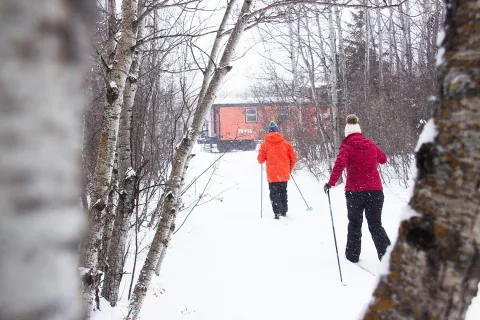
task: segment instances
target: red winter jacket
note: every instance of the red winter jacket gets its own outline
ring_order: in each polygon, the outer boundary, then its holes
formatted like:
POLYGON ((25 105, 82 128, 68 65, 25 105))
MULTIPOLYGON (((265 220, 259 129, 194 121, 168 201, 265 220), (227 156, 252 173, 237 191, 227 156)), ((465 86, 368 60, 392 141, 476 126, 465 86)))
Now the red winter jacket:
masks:
POLYGON ((346 181, 345 191, 352 192, 379 190, 383 190, 382 185, 377 167, 377 163, 383 164, 387 162, 387 158, 383 151, 370 140, 366 138, 360 133, 355 133, 347 136, 344 141, 340 149, 328 183, 331 187, 335 185, 345 168, 347 177, 346 181))
POLYGON ((261 145, 257 159, 260 164, 263 164, 266 160, 267 179, 269 183, 276 182, 287 182, 290 178, 290 173, 295 165, 296 161, 296 156, 291 143, 284 139, 280 133, 276 132, 273 132, 266 135, 265 140, 261 145))

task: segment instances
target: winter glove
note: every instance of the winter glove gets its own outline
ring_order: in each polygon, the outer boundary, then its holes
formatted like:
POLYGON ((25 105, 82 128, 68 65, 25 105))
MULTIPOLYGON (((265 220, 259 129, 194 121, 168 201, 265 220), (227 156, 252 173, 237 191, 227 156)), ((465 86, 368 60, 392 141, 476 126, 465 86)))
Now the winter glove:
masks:
POLYGON ((324 191, 327 195, 328 194, 331 187, 327 182, 324 186, 324 191))

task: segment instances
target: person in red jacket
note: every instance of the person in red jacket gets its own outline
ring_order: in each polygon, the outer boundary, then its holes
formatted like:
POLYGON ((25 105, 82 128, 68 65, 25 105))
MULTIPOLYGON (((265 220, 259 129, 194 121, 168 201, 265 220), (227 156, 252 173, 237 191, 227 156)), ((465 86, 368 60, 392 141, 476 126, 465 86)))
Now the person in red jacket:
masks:
POLYGON ((348 228, 347 243, 345 253, 347 259, 354 263, 358 262, 361 251, 361 232, 364 210, 370 232, 376 248, 379 260, 381 260, 387 248, 391 243, 386 232, 382 226, 381 217, 384 198, 382 183, 377 168, 377 163, 384 164, 388 161, 385 153, 374 143, 362 135, 357 115, 348 115, 345 130, 346 137, 341 146, 328 182, 324 185, 324 190, 327 194, 330 188, 336 184, 344 169, 346 168, 346 177, 345 192, 349 223, 348 228))
POLYGON ((287 183, 290 178, 290 174, 294 167, 296 162, 296 155, 290 142, 285 140, 274 121, 271 121, 269 127, 269 132, 265 137, 264 141, 260 147, 257 159, 260 164, 263 164, 266 160, 267 181, 268 179, 270 194, 270 198, 275 217, 277 220, 281 214, 281 216, 286 216, 288 209, 287 183))

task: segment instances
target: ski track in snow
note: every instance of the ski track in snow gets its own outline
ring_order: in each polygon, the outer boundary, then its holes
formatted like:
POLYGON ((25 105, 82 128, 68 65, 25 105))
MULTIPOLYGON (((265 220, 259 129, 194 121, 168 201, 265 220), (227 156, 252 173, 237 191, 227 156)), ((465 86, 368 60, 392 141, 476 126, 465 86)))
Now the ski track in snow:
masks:
MULTIPOLYGON (((268 195, 268 184, 264 172, 263 191, 263 217, 260 219, 260 166, 256 159, 257 151, 228 153, 221 159, 203 202, 224 191, 218 198, 196 208, 183 226, 173 238, 163 265, 160 277, 154 277, 141 312, 141 319, 259 320, 358 319, 368 303, 377 282, 377 278, 347 261, 344 254, 348 223, 344 196, 343 185, 331 189, 332 208, 344 286, 340 280, 327 196, 323 192, 324 181, 317 181, 307 172, 299 170, 293 174, 309 206, 314 208, 309 212, 293 181, 288 184, 289 210, 287 218, 274 219, 268 195)), ((382 221, 393 244, 396 240, 400 218, 408 192, 393 181, 384 189, 385 197, 382 221)), ((123 318, 126 311, 128 287, 130 276, 125 274, 120 291, 123 295, 118 307, 111 309, 106 301, 102 300, 103 311, 94 316, 95 320, 114 320, 123 318)), ((364 218, 361 259, 373 273, 378 274, 376 268, 380 265, 366 222, 364 218)), ((192 160, 187 178, 187 184, 212 163, 220 154, 200 152, 197 145, 197 156, 192 160)), ((191 203, 203 189, 212 169, 194 184, 183 199, 186 204, 191 203)), ((480 314, 479 302, 469 310, 468 320, 472 320, 480 314)), ((176 225, 180 226, 190 209, 180 212, 176 225)), ((132 262, 128 261, 125 270, 130 273, 132 262)), ((136 269, 141 268, 142 260, 136 269)))

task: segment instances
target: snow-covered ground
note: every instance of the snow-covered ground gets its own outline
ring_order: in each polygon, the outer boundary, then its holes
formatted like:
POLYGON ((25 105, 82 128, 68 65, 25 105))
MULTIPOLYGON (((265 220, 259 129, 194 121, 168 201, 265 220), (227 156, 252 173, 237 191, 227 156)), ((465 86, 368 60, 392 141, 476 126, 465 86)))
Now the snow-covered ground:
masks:
MULTIPOLYGON (((348 223, 344 196, 343 185, 331 189, 332 209, 344 286, 340 280, 328 201, 323 191, 324 181, 318 181, 306 171, 296 170, 294 177, 306 200, 313 210, 309 211, 292 180, 288 184, 289 206, 288 218, 274 220, 268 196, 268 184, 263 174, 263 199, 261 203, 261 167, 256 161, 257 151, 228 153, 219 160, 216 166, 203 175, 188 191, 184 199, 187 205, 193 203, 203 191, 206 183, 213 171, 213 176, 202 200, 173 238, 162 269, 160 277, 155 277, 141 312, 141 319, 263 320, 358 319, 369 301, 377 281, 376 277, 345 260, 344 253, 348 223)), ((395 242, 402 212, 407 204, 409 191, 399 186, 396 180, 384 186, 385 200, 383 212, 383 224, 392 242, 395 242)), ((111 309, 106 301, 102 301, 102 312, 95 314, 94 320, 115 320, 124 319, 130 275, 126 274, 121 285, 122 299, 117 308, 111 309)), ((361 259, 375 274, 380 265, 367 225, 364 220, 361 259)), ((197 156, 193 158, 187 179, 192 180, 221 156, 217 153, 200 152, 198 147, 197 156)), ((480 301, 475 300, 467 315, 468 320, 480 319, 480 301)), ((191 210, 187 209, 180 214, 176 225, 177 229, 191 210)), ((132 264, 129 260, 125 271, 130 272, 132 264)))

